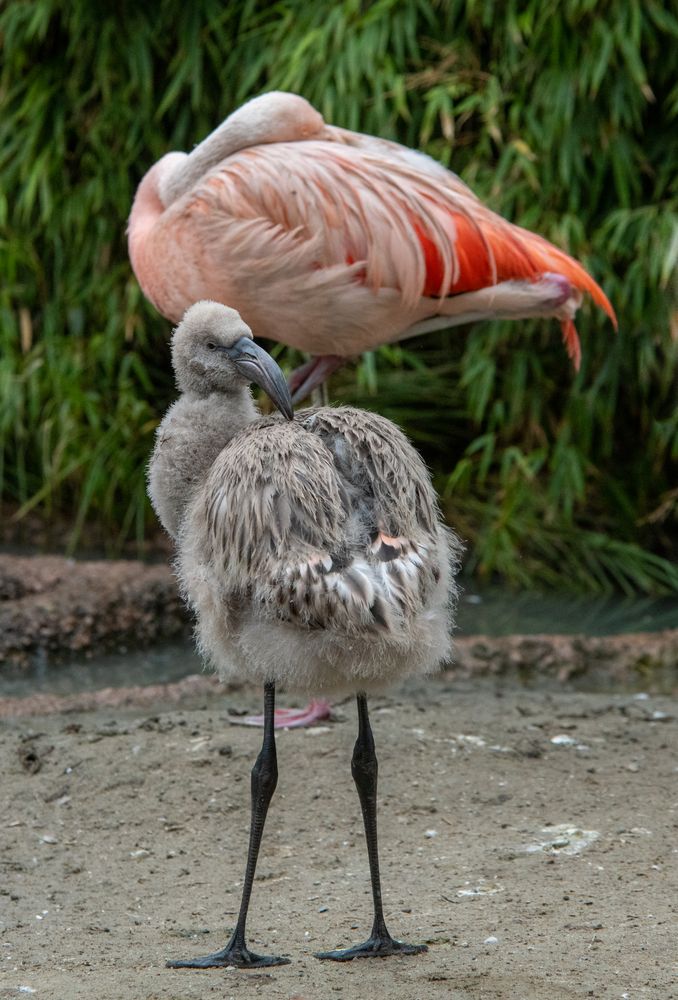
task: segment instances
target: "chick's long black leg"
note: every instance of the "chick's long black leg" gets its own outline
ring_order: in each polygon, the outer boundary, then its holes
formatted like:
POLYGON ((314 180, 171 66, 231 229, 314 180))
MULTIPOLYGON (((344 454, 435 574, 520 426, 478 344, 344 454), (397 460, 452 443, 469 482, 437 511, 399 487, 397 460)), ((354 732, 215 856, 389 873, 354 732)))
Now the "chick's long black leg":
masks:
POLYGON ((245 943, 245 932, 247 915, 261 840, 268 808, 277 783, 277 761, 274 729, 275 685, 271 681, 265 685, 264 702, 264 734, 262 747, 251 773, 252 813, 247 862, 240 909, 236 927, 228 944, 221 950, 203 957, 193 959, 169 961, 166 966, 173 968, 202 968, 234 966, 241 968, 254 968, 286 964, 291 960, 284 957, 259 955, 249 951, 245 943))
POLYGON ((426 945, 413 945, 404 943, 392 938, 386 926, 383 911, 378 854, 377 831, 377 784, 378 766, 372 730, 370 724, 365 693, 357 696, 359 728, 352 759, 352 774, 357 788, 362 810, 367 846, 374 906, 374 920, 370 938, 363 943, 348 949, 317 953, 316 958, 338 961, 349 961, 356 958, 369 957, 383 957, 394 954, 417 954, 427 950, 426 945))

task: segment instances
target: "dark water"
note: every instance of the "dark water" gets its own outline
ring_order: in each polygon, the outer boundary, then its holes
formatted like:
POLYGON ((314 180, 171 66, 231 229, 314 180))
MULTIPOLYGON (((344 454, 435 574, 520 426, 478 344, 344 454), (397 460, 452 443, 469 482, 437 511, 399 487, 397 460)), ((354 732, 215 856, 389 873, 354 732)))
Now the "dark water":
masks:
MULTIPOLYGON (((458 636, 478 634, 497 636, 516 634, 561 633, 584 633, 596 636, 678 628, 678 599, 633 599, 580 597, 554 594, 511 593, 498 589, 488 589, 480 592, 467 588, 460 599, 457 616, 458 636)), ((139 650, 74 660, 68 663, 52 664, 38 660, 32 670, 8 676, 0 674, 0 696, 23 697, 39 691, 65 695, 78 691, 176 681, 189 674, 201 672, 202 666, 190 640, 139 650)))
POLYGON ((678 628, 678 598, 644 599, 632 598, 579 596, 568 594, 543 594, 527 592, 509 593, 499 588, 487 588, 479 592, 467 587, 462 594, 459 604, 457 618, 460 634, 485 634, 493 636, 516 634, 583 634, 599 636, 639 632, 651 632, 678 628))
POLYGON ((24 697, 37 692, 43 692, 64 695, 109 687, 139 686, 176 681, 190 674, 200 673, 203 668, 202 663, 189 640, 143 649, 100 655, 89 659, 84 657, 63 663, 50 663, 45 660, 35 662, 31 670, 0 675, 0 697, 24 697))

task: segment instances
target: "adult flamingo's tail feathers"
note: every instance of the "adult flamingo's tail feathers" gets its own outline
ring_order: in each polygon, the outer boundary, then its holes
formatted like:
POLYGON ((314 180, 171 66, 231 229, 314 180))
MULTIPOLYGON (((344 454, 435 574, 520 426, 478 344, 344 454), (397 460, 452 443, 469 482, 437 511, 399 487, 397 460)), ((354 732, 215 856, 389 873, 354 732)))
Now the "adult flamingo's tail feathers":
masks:
POLYGON ((575 372, 579 370, 581 363, 581 346, 578 334, 574 323, 572 319, 568 319, 561 322, 561 327, 563 338, 567 353, 573 365, 575 372))
MULTIPOLYGON (((487 285, 470 294, 477 296, 479 292, 488 292, 495 301, 494 315, 510 317, 550 315, 560 318, 564 344, 575 369, 579 369, 581 361, 581 349, 574 318, 585 292, 608 315, 616 331, 618 327, 616 315, 610 302, 600 286, 576 260, 538 235, 518 227, 508 225, 502 220, 485 230, 483 234, 497 285, 487 285)), ((464 282, 465 288, 472 289, 474 284, 473 269, 468 268, 464 282)), ((431 270, 436 271, 435 262, 431 270)))

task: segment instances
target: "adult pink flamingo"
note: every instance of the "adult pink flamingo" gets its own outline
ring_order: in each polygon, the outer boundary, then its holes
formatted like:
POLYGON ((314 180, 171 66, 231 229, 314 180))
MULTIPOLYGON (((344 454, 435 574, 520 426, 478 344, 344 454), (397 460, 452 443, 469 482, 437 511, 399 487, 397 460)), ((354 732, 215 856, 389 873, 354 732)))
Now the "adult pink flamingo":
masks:
POLYGON ((427 156, 392 142, 328 125, 304 97, 276 91, 251 100, 233 113, 189 154, 169 152, 147 171, 138 188, 129 220, 129 249, 132 266, 145 294, 162 314, 176 323, 192 303, 209 298, 237 309, 256 334, 310 352, 314 357, 295 386, 297 399, 302 398, 345 358, 434 329, 490 318, 558 317, 569 356, 578 368, 581 350, 573 319, 585 291, 617 323, 607 296, 577 261, 539 236, 510 223, 486 207, 457 176, 427 156))
MULTIPOLYGON (((605 294, 577 261, 541 237, 512 224, 488 209, 456 175, 425 155, 389 141, 331 126, 302 96, 273 91, 243 104, 190 153, 168 152, 146 174, 138 187, 129 220, 129 254, 141 289, 163 315, 177 323, 191 304, 208 298, 235 308, 256 334, 310 352, 313 358, 293 376, 294 399, 302 399, 349 356, 436 329, 489 318, 555 317, 560 320, 566 348, 576 368, 582 355, 573 319, 586 291, 616 325, 615 314, 605 294)), ((323 703, 276 720, 281 725, 304 724, 327 708, 323 703)))

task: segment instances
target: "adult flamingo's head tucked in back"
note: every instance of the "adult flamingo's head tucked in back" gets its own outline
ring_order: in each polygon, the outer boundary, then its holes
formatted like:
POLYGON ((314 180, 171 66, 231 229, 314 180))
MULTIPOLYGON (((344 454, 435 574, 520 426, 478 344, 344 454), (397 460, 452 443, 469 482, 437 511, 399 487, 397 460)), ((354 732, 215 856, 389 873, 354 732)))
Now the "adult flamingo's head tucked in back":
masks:
POLYGON ((133 268, 144 292, 163 315, 176 322, 193 302, 208 298, 234 307, 259 335, 308 351, 315 357, 297 399, 348 356, 438 328, 491 318, 555 317, 560 320, 567 351, 576 368, 582 355, 573 317, 587 292, 616 325, 615 313, 602 290, 577 261, 541 237, 512 224, 488 209, 456 175, 425 155, 392 142, 326 125, 318 112, 299 95, 275 92, 253 99, 234 112, 189 154, 169 153, 151 168, 139 184, 129 222, 129 249, 133 268))

